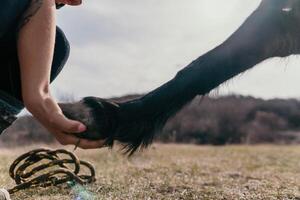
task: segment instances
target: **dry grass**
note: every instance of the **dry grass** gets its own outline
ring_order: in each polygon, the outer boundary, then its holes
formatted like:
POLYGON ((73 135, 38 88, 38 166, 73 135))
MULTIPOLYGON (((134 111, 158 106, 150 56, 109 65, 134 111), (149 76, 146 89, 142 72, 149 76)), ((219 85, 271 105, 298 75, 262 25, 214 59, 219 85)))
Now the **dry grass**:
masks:
MULTIPOLYGON (((148 151, 128 159, 118 153, 105 150, 89 151, 77 151, 78 156, 94 163, 97 171, 97 180, 96 184, 87 186, 88 190, 95 194, 95 199, 143 199, 147 200, 156 199, 229 199, 251 199, 255 200, 262 199, 300 199, 300 146, 232 146, 218 147, 202 146, 180 145, 155 145, 148 151)), ((74 193, 67 189, 53 187, 46 189, 33 189, 18 193, 11 198, 18 200, 35 199, 50 200, 61 199, 74 199, 74 193)), ((16 150, 0 150, 0 157, 1 161, 0 170, 0 186, 9 187, 13 186, 13 182, 8 178, 8 163, 11 163, 24 149, 18 149, 16 150)))

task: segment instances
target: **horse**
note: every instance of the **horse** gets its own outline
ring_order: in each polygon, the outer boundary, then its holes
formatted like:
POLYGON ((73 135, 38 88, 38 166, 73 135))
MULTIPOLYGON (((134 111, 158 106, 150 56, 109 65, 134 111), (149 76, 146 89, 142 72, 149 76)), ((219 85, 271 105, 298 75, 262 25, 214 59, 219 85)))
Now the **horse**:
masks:
POLYGON ((300 53, 300 0, 262 0, 258 7, 230 37, 218 46, 196 59, 187 66, 178 72, 173 79, 147 94, 141 97, 135 99, 122 102, 113 101, 96 97, 86 97, 79 101, 74 103, 64 103, 60 104, 63 111, 66 116, 72 119, 78 120, 87 125, 87 132, 76 136, 94 140, 100 139, 105 140, 105 145, 112 148, 116 140, 121 144, 125 153, 132 156, 137 150, 147 148, 153 141, 154 137, 164 126, 168 119, 175 115, 176 113, 198 95, 205 95, 228 80, 244 72, 262 62, 268 59, 276 57, 283 58, 300 53))

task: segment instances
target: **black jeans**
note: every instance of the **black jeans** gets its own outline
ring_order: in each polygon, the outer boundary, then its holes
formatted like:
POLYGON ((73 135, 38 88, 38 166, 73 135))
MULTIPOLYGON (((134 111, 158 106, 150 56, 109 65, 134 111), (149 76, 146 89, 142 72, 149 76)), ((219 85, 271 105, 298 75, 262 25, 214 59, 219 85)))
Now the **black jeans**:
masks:
MULTIPOLYGON (((22 15, 27 8, 31 0, 1 0, 0 5, 0 111, 2 106, 15 108, 17 113, 23 109, 21 86, 20 73, 20 66, 18 58, 17 49, 17 28, 22 15), (7 105, 2 105, 6 103, 7 105)), ((66 62, 69 56, 70 47, 65 35, 61 29, 57 27, 56 34, 56 38, 54 54, 51 72, 51 82, 55 79, 62 69, 66 62)))

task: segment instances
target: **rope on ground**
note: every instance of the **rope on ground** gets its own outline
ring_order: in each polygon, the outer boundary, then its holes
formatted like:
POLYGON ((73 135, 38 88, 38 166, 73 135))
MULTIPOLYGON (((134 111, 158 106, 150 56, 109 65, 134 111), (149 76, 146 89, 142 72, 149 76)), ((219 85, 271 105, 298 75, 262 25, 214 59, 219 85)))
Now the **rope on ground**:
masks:
POLYGON ((44 148, 40 148, 29 152, 22 155, 15 160, 10 167, 9 172, 10 177, 15 181, 16 185, 17 186, 7 191, 11 194, 15 193, 21 190, 38 187, 43 187, 56 186, 65 183, 73 183, 75 182, 82 185, 96 181, 95 174, 95 170, 94 166, 90 163, 85 161, 79 160, 76 155, 71 152, 64 149, 53 150, 44 148), (83 165, 87 169, 91 172, 87 175, 83 174, 79 174, 83 165), (72 165, 75 167, 72 168, 68 165, 72 165))

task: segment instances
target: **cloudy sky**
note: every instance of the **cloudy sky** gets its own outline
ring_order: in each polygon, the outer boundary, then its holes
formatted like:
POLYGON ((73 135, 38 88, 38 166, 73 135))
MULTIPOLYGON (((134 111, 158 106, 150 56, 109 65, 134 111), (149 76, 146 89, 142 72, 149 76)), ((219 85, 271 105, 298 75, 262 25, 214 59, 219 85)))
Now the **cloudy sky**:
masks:
MULTIPOLYGON (((57 94, 65 93, 72 94, 78 97, 93 95, 104 97, 118 96, 131 93, 144 93, 156 88, 173 77, 177 71, 184 67, 196 58, 225 40, 230 34, 234 32, 258 5, 261 0, 229 0, 223 1, 215 0, 85 0, 83 6, 63 8, 58 13, 58 24, 65 32, 72 46, 70 59, 62 73, 52 86, 57 94)), ((300 84, 300 58, 292 57, 286 59, 274 59, 267 61, 225 85, 219 90, 219 94, 235 93, 265 98, 280 97, 300 97, 300 88, 296 87, 300 84)))

